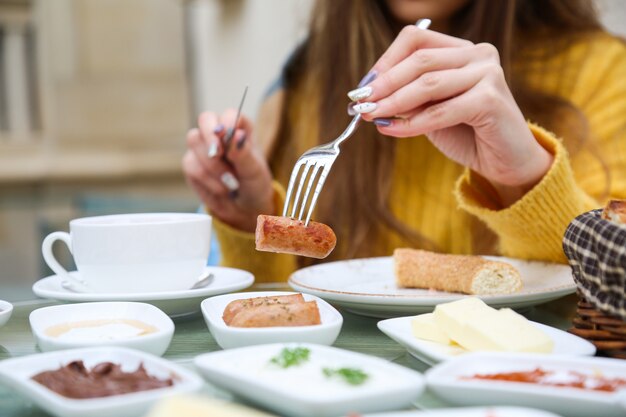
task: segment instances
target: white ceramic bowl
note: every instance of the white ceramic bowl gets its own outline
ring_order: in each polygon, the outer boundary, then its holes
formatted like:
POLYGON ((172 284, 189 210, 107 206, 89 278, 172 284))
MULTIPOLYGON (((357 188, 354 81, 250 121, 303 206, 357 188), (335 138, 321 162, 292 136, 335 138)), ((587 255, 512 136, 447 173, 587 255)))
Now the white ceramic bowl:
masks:
POLYGON ((46 307, 35 310, 31 313, 29 318, 32 331, 40 349, 44 352, 70 348, 104 346, 121 346, 140 350, 159 356, 165 353, 171 341, 174 331, 174 324, 168 316, 156 307, 150 304, 135 302, 96 302, 92 303, 70 304, 46 307), (108 340, 83 334, 80 338, 65 338, 53 337, 46 334, 46 330, 53 326, 74 322, 117 319, 123 319, 138 320, 148 325, 154 326, 157 330, 146 335, 122 337, 108 340))
POLYGON ((10 303, 6 301, 0 300, 0 327, 1 327, 7 323, 11 316, 13 311, 13 305, 10 303))
POLYGON ((222 295, 205 299, 201 304, 201 309, 209 330, 220 347, 225 349, 262 344, 282 342, 292 342, 313 343, 325 345, 332 345, 336 339, 341 329, 343 318, 337 310, 325 301, 313 295, 303 294, 305 301, 316 301, 319 309, 321 322, 319 325, 286 327, 285 326, 258 328, 245 328, 229 327, 222 318, 223 313, 226 307, 231 301, 249 298, 298 294, 293 292, 248 292, 222 295))
POLYGON ((466 379, 476 374, 488 374, 510 372, 528 372, 538 368, 555 373, 554 377, 564 382, 572 379, 568 372, 575 372, 590 376, 604 376, 608 378, 623 378, 626 374, 626 362, 618 359, 562 355, 547 355, 493 352, 485 353, 466 353, 437 365, 426 372, 426 379, 429 390, 451 404, 466 406, 508 405, 538 408, 569 417, 587 417, 591 416, 614 417, 624 417, 624 411, 618 404, 620 392, 602 392, 569 387, 549 386, 529 383, 466 379))
POLYGON ((137 350, 114 347, 75 349, 37 354, 0 361, 0 383, 15 390, 20 394, 32 401, 48 413, 60 417, 132 417, 144 415, 148 408, 159 399, 170 395, 188 393, 199 391, 203 384, 202 380, 194 373, 169 361, 137 350), (74 399, 65 397, 52 391, 30 378, 44 370, 53 370, 75 360, 82 360, 88 369, 99 363, 109 361, 121 365, 124 372, 134 371, 142 363, 148 374, 161 379, 172 377, 176 380, 174 386, 139 392, 89 399, 74 399))
POLYGON ((194 363, 209 382, 283 415, 295 417, 330 417, 341 416, 347 413, 360 413, 399 409, 407 407, 418 398, 424 388, 423 376, 417 372, 384 359, 332 347, 313 344, 265 344, 203 354, 195 358, 194 363), (285 348, 304 348, 309 350, 308 360, 298 365, 283 368, 270 362, 285 348), (325 376, 324 368, 337 369, 343 368, 357 369, 367 374, 367 378, 362 384, 352 385, 341 379, 325 376))

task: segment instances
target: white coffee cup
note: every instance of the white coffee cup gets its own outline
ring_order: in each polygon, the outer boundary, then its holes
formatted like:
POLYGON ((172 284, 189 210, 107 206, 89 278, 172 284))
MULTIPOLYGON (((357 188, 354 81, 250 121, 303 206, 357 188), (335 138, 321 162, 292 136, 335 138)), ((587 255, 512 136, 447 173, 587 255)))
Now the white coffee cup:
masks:
POLYGON ((70 233, 60 231, 49 234, 42 243, 42 253, 47 264, 55 273, 71 283, 82 286, 91 291, 102 293, 140 293, 185 290, 190 288, 203 272, 210 250, 211 217, 204 214, 180 213, 143 213, 141 214, 125 214, 82 218, 70 220, 70 233), (74 259, 80 278, 75 278, 64 269, 56 259, 52 251, 52 245, 57 239, 66 243, 74 259))

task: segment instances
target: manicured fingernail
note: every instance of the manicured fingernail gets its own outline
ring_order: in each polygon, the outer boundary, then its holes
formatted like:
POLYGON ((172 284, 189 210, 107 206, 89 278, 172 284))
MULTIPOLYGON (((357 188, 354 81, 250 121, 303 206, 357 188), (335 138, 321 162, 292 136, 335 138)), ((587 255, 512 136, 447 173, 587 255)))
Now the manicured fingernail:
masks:
POLYGON ((237 148, 238 150, 242 149, 245 144, 246 138, 247 140, 247 136, 244 132, 244 134, 239 140, 237 143, 237 148))
POLYGON ((238 190, 239 186, 239 182, 230 172, 226 172, 221 176, 221 180, 228 190, 233 191, 238 190))
POLYGON ((209 147, 207 153, 209 158, 212 158, 216 156, 218 152, 218 144, 216 141, 212 141, 209 145, 209 147))
POLYGON ((357 101, 370 97, 373 91, 371 86, 366 86, 364 87, 358 88, 347 93, 348 97, 353 101, 357 101))
POLYGON ((358 88, 363 87, 370 83, 371 82, 376 78, 378 74, 377 71, 371 70, 373 71, 368 72, 359 83, 357 86, 358 88))
POLYGON ((355 107, 356 103, 352 102, 347 105, 347 111, 348 115, 353 116, 356 114, 355 110, 354 109, 354 105, 355 107))
POLYGON ((377 104, 372 102, 365 102, 354 105, 353 108, 356 113, 369 113, 373 111, 377 108, 377 104))
POLYGON ((392 124, 392 120, 391 119, 383 118, 377 118, 373 120, 373 123, 378 126, 385 127, 387 127, 391 125, 392 124))
POLYGON ((224 130, 224 126, 223 124, 219 124, 214 128, 213 132, 216 134, 220 133, 224 130))

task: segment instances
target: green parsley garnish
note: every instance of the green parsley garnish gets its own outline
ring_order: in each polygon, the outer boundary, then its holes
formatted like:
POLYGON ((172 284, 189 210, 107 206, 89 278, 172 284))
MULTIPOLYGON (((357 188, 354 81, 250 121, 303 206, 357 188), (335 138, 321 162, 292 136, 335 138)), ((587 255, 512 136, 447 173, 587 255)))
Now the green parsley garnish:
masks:
POLYGON ((323 372, 325 376, 329 378, 333 377, 337 377, 341 378, 346 382, 351 385, 361 385, 369 378, 368 374, 359 369, 353 368, 341 368, 335 369, 327 368, 323 368, 323 372))
POLYGON ((297 366, 309 360, 310 349, 298 347, 293 349, 285 348, 280 352, 280 354, 272 358, 270 362, 282 368, 288 368, 292 366, 297 366))

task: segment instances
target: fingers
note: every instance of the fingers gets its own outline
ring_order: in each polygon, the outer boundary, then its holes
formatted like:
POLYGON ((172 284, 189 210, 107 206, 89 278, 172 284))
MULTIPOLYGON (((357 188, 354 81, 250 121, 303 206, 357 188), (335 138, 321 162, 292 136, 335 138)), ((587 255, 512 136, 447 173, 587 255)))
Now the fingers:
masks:
POLYGON ((392 136, 403 137, 416 136, 463 124, 471 126, 477 126, 489 122, 483 119, 491 113, 485 110, 502 105, 501 94, 482 81, 470 90, 460 95, 447 100, 426 106, 405 119, 396 119, 388 126, 379 126, 378 128, 381 133, 392 136))
POLYGON ((202 185, 206 192, 218 198, 227 196, 230 190, 222 180, 223 174, 230 172, 225 163, 218 159, 214 158, 210 161, 210 165, 206 166, 202 164, 194 151, 188 150, 183 158, 183 170, 187 179, 191 182, 202 185))
POLYGON ((419 78, 400 88, 388 96, 376 102, 376 108, 372 111, 363 115, 364 119, 369 120, 376 118, 387 118, 411 112, 428 103, 448 99, 459 95, 469 90, 482 80, 486 73, 491 70, 488 66, 484 65, 470 65, 464 68, 443 70, 424 73, 419 78))
MULTIPOLYGON (((476 57, 472 47, 462 47, 460 48, 444 48, 422 49, 415 51, 405 59, 381 75, 369 84, 365 89, 369 88, 370 94, 364 97, 363 94, 357 99, 375 102, 386 97, 402 87, 410 83, 426 73, 440 70, 460 68, 465 66, 472 62, 476 57)), ((349 93, 349 97, 352 93, 359 90, 354 90, 349 93)))
POLYGON ((220 137, 223 133, 224 127, 220 122, 216 113, 210 112, 202 112, 198 118, 198 127, 201 139, 204 142, 205 150, 209 157, 214 157, 220 154, 221 150, 221 141, 220 137))
POLYGON ((433 48, 460 47, 473 45, 469 41, 442 34, 437 32, 421 29, 413 25, 404 27, 392 44, 371 69, 379 74, 382 74, 409 56, 415 51, 420 49, 433 48))

